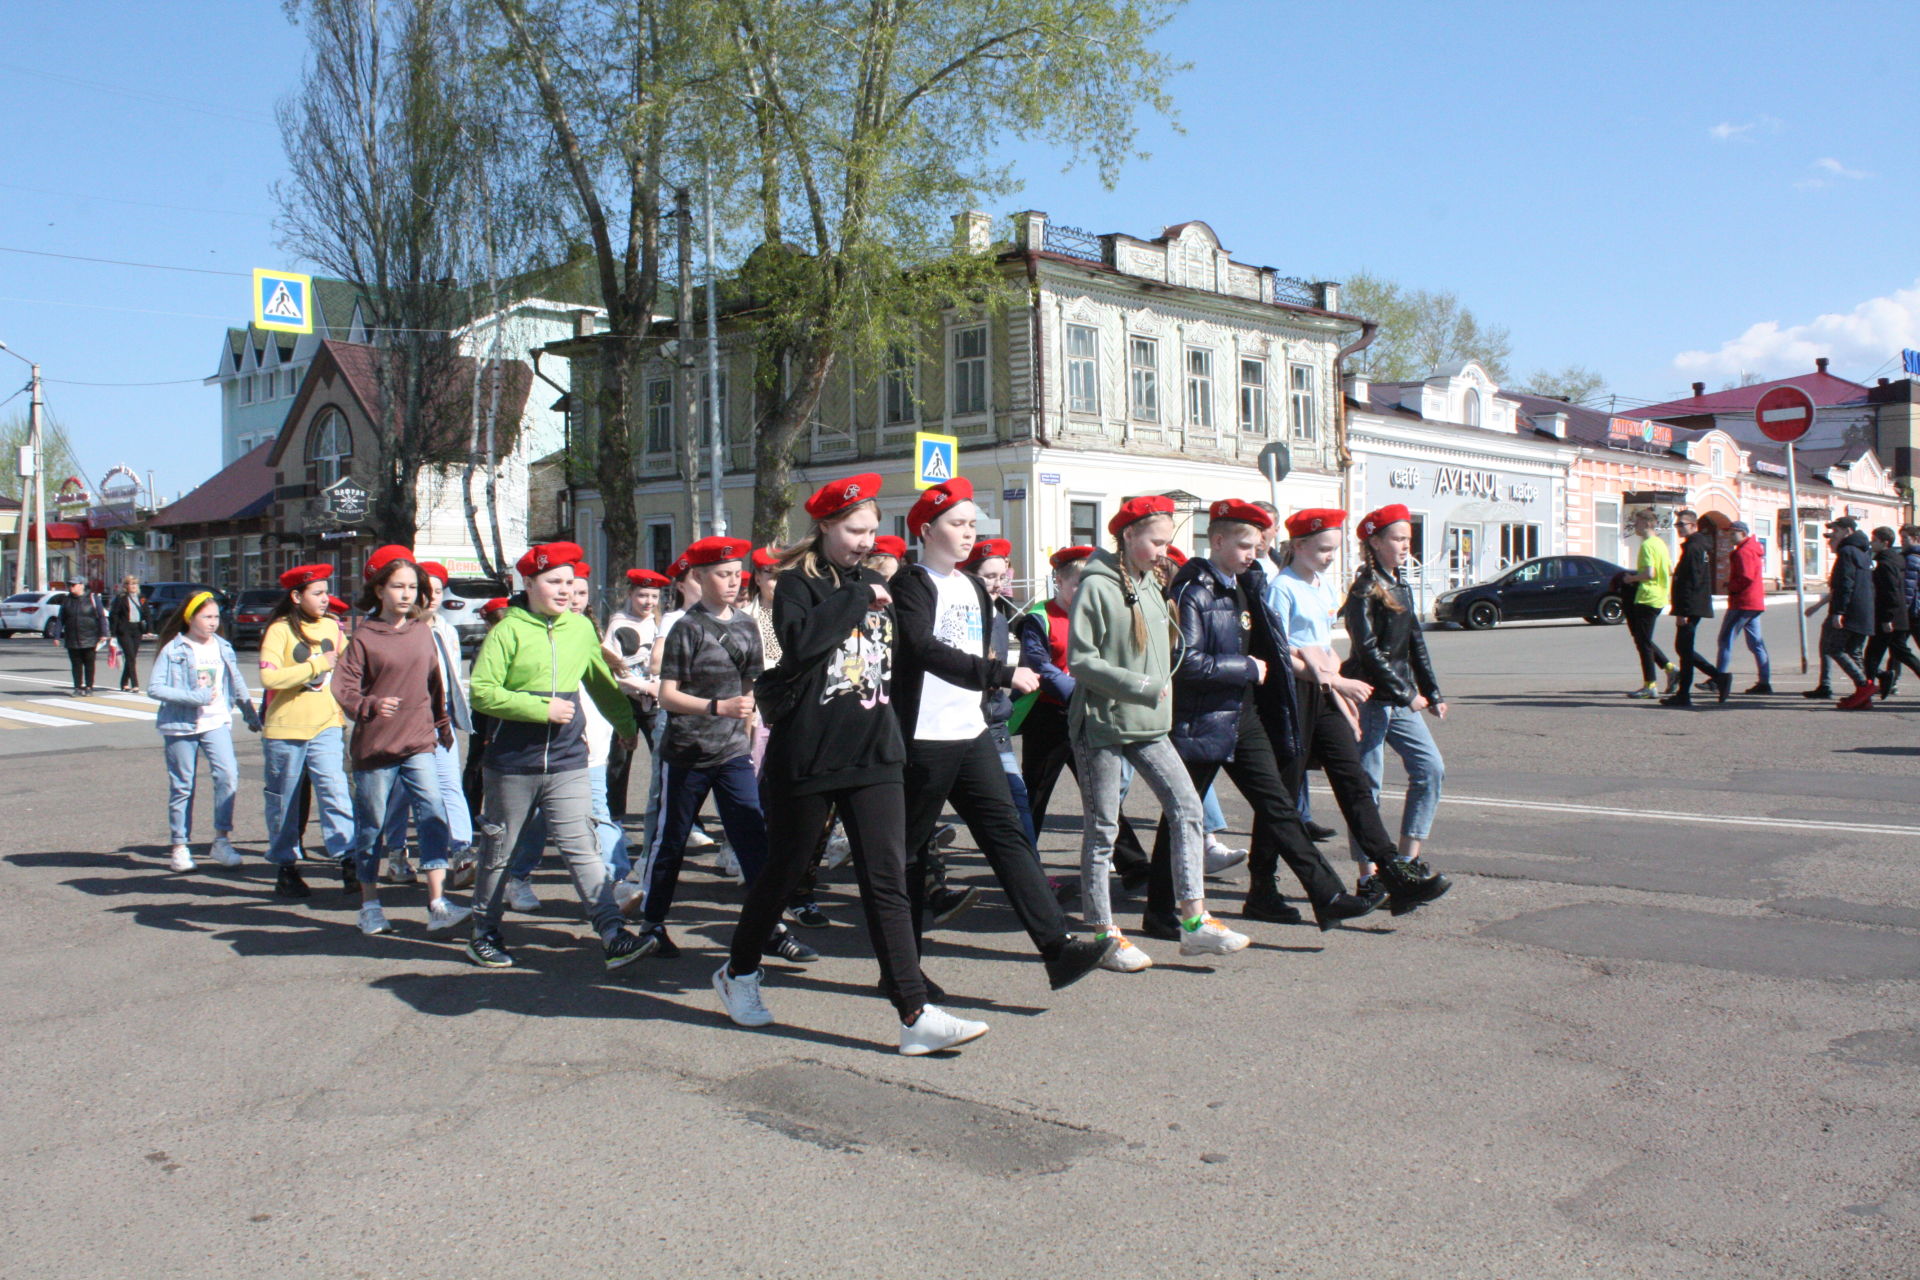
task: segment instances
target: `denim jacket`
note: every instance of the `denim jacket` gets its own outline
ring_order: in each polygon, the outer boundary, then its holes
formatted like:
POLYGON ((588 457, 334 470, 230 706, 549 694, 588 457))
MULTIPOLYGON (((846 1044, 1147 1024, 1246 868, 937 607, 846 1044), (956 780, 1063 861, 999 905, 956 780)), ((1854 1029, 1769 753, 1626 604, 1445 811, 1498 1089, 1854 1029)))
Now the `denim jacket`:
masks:
MULTIPOLYGON (((151 667, 146 695, 160 702, 155 725, 163 736, 191 735, 197 732, 199 709, 213 700, 213 690, 196 686, 193 674, 192 654, 185 637, 175 637, 156 654, 151 667)), ((224 662, 226 673, 226 696, 230 705, 240 709, 247 727, 258 733, 260 720, 239 667, 234 650, 224 638, 215 636, 215 640, 224 662)))

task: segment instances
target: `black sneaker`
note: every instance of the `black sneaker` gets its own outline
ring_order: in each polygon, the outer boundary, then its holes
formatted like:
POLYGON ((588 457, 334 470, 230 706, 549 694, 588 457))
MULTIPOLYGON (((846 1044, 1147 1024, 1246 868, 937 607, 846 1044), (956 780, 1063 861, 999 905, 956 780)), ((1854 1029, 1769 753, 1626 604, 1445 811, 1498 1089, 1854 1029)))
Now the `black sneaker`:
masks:
POLYGON ((1097 938, 1070 936, 1050 955, 1046 956, 1044 962, 1051 989, 1061 990, 1097 969, 1119 945, 1116 937, 1097 938))
POLYGON ((1731 694, 1733 679, 1730 673, 1721 673, 1711 681, 1717 691, 1719 703, 1725 703, 1731 694))
POLYGON ((1800 695, 1809 700, 1832 700, 1837 696, 1829 685, 1822 684, 1813 689, 1805 691, 1800 695))
POLYGON ((351 856, 340 859, 339 863, 343 893, 353 894, 360 892, 360 882, 358 878, 355 859, 351 856))
POLYGON ((1333 839, 1338 833, 1336 829, 1320 824, 1308 821, 1304 823, 1305 828, 1311 839, 1317 842, 1323 842, 1333 839))
POLYGON ((1150 864, 1144 863, 1121 871, 1119 877, 1122 889, 1129 894, 1138 894, 1148 888, 1151 878, 1150 864))
POLYGON ((1744 691, 1748 695, 1771 695, 1775 692, 1773 687, 1769 681, 1759 681, 1744 691))
POLYGON ((472 937, 465 947, 465 953, 472 962, 481 967, 494 968, 512 967, 515 963, 498 932, 472 937))
POLYGON ((931 838, 931 846, 935 849, 945 849, 950 847, 957 841, 957 826, 953 824, 942 824, 937 827, 931 838))
POLYGON ((1248 894, 1241 911, 1242 917, 1271 923, 1294 924, 1302 922, 1302 914, 1269 884, 1248 894))
POLYGON ((1142 919, 1142 923, 1139 931, 1147 936, 1166 941, 1179 941, 1182 936, 1182 929, 1179 921, 1171 915, 1161 916, 1151 913, 1144 913, 1142 919))
POLYGON ((1313 907, 1314 916, 1319 929, 1324 932, 1332 929, 1342 922, 1367 915, 1378 907, 1380 899, 1341 892, 1324 904, 1315 903, 1313 907))
POLYGON ((782 928, 763 947, 762 956, 778 958, 797 964, 811 963, 819 959, 819 952, 803 942, 793 933, 782 928))
POLYGON ((977 887, 962 887, 949 886, 937 890, 928 898, 927 913, 931 926, 942 926, 974 905, 980 896, 977 887))
POLYGON ((1419 859, 1399 859, 1382 865, 1378 874, 1381 881, 1389 890, 1389 912, 1395 916, 1406 914, 1443 896, 1452 887, 1448 877, 1435 874, 1419 859))
POLYGON ((681 955, 681 951, 669 935, 663 925, 650 924, 643 927, 640 936, 643 941, 650 939, 655 943, 647 953, 654 958, 667 959, 676 959, 681 955))
POLYGON ((831 920, 819 907, 816 903, 810 901, 788 909, 787 916, 800 926, 812 929, 826 928, 831 924, 831 920))
POLYGON ((1359 879, 1356 884, 1355 896, 1371 901, 1376 909, 1389 898, 1389 890, 1377 873, 1359 879))
POLYGON ((621 970, 653 953, 658 949, 661 935, 651 931, 638 935, 623 928, 616 930, 611 938, 603 942, 603 952, 606 969, 610 972, 621 970))
POLYGON ((311 896, 311 890, 294 864, 281 864, 278 871, 274 891, 277 896, 293 899, 303 899, 311 896))
POLYGON ((1658 699, 1661 706, 1672 708, 1691 708, 1694 704, 1689 694, 1683 693, 1675 693, 1658 699))

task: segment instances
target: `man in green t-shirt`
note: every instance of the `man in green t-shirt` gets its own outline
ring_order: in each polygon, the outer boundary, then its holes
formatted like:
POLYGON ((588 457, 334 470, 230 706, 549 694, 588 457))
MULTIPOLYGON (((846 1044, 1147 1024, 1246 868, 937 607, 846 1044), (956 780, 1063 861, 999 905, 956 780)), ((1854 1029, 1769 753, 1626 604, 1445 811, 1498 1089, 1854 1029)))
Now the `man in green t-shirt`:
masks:
POLYGON ((1632 598, 1625 602, 1626 620, 1641 664, 1642 684, 1627 695, 1634 698, 1651 699, 1657 697, 1656 680, 1658 671, 1665 671, 1671 678, 1677 676, 1678 669, 1654 641, 1654 629, 1670 598, 1672 563, 1670 550, 1656 532, 1657 520, 1651 508, 1641 508, 1634 513, 1632 520, 1634 534, 1641 539, 1635 571, 1624 576, 1624 582, 1636 585, 1632 598))

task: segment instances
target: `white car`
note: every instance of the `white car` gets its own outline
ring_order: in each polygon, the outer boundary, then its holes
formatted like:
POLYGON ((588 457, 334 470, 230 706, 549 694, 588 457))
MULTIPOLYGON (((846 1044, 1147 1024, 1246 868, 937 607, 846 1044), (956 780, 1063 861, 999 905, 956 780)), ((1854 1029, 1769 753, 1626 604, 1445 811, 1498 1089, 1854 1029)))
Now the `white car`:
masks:
POLYGON ((0 602, 0 640, 9 637, 16 632, 35 632, 50 640, 58 636, 58 612, 68 595, 66 591, 51 592, 29 591, 12 595, 0 602))
POLYGON ((495 580, 478 577, 452 577, 443 591, 438 609, 439 615, 454 626, 464 649, 476 648, 485 635, 487 627, 482 610, 487 600, 510 594, 505 584, 495 580))

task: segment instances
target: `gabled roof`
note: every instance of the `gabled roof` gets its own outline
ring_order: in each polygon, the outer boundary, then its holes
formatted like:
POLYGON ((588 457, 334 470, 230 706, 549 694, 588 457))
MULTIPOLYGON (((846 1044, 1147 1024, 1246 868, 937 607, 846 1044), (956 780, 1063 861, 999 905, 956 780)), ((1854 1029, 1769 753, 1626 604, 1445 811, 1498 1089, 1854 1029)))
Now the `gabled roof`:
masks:
POLYGON ((267 460, 273 444, 270 440, 259 445, 196 488, 155 514, 148 523, 152 527, 159 527, 220 522, 245 519, 263 514, 271 502, 275 487, 275 472, 267 460))
POLYGON ((1864 385, 1818 370, 1808 373, 1643 407, 1632 411, 1635 417, 1661 419, 1751 411, 1766 392, 1776 387, 1790 385, 1806 391, 1819 408, 1860 401, 1870 389, 1864 385))

